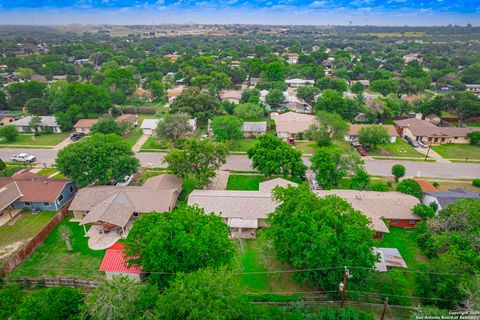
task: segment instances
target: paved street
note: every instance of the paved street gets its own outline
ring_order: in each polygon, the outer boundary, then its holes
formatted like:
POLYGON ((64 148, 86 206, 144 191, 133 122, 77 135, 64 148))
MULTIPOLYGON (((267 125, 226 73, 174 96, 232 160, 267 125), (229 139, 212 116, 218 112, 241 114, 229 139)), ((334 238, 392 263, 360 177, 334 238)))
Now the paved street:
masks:
MULTIPOLYGON (((423 177, 447 178, 480 178, 480 164, 458 163, 441 163, 404 161, 376 160, 365 160, 365 165, 368 172, 373 175, 386 176, 390 176, 391 166, 397 163, 403 164, 407 168, 406 177, 416 176, 419 171, 423 177)), ((5 161, 10 161, 9 157, 14 154, 24 152, 36 155, 38 163, 50 165, 54 163, 57 151, 50 149, 0 149, 0 158, 5 161)), ((241 155, 232 155, 228 157, 227 162, 222 168, 224 170, 236 170, 238 171, 251 170, 251 163, 247 156, 241 155)), ((136 153, 143 167, 162 167, 166 165, 162 163, 164 153, 136 153)), ((308 158, 304 158, 306 165, 310 165, 308 158)))

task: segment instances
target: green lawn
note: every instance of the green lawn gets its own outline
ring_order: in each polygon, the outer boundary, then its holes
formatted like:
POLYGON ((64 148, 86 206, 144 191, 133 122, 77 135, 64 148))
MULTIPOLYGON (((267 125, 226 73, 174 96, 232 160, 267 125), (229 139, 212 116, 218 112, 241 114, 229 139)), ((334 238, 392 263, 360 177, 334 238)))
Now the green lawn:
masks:
POLYGON ((105 252, 105 250, 93 250, 89 249, 87 244, 88 238, 84 236, 83 226, 82 228, 78 222, 68 222, 73 216, 67 216, 50 234, 45 240, 44 243, 37 248, 32 255, 27 258, 14 272, 14 276, 58 276, 73 277, 91 279, 98 277, 103 277, 98 269, 105 252), (73 251, 68 251, 65 242, 62 238, 61 234, 61 230, 68 230, 73 251))
POLYGON ((50 146, 54 146, 66 139, 70 134, 70 132, 65 132, 61 133, 44 133, 37 136, 25 134, 21 134, 16 137, 15 140, 8 142, 4 140, 0 141, 1 144, 6 145, 29 145, 50 146))
POLYGON ((167 143, 156 138, 150 137, 147 140, 141 147, 142 150, 147 149, 163 150, 168 149, 168 143, 167 143))
POLYGON ((403 157, 416 157, 421 158, 425 156, 417 151, 403 139, 398 136, 395 143, 389 143, 383 146, 379 146, 377 150, 368 152, 368 156, 382 156, 403 157))
MULTIPOLYGON (((320 148, 315 141, 296 141, 295 144, 295 148, 299 150, 304 154, 313 154, 320 148)), ((339 147, 344 151, 350 152, 353 150, 349 144, 345 141, 345 140, 341 139, 340 140, 336 140, 332 141, 332 145, 338 146, 339 147)))
POLYGON ((59 171, 57 170, 59 169, 53 168, 47 168, 40 170, 37 174, 44 176, 48 176, 47 177, 59 171))
POLYGON ((20 218, 16 218, 14 225, 8 225, 8 223, 0 227, 0 255, 1 255, 3 248, 8 245, 17 242, 23 242, 35 236, 39 231, 45 227, 45 226, 57 212, 51 211, 44 211, 37 214, 33 214, 29 211, 25 210, 20 213, 20 218))
MULTIPOLYGON (((271 271, 276 270, 288 270, 287 266, 279 263, 275 258, 273 249, 264 232, 259 231, 257 235, 256 239, 233 239, 236 249, 235 261, 238 272, 246 273, 271 271)), ((239 275, 241 284, 245 291, 253 293, 276 292, 296 292, 309 291, 293 280, 293 273, 264 273, 262 274, 243 274, 239 275)))
POLYGON ((126 141, 130 147, 133 147, 140 137, 141 137, 142 133, 141 129, 136 129, 136 130, 128 135, 129 136, 124 137, 124 141, 126 141))
POLYGON ((195 189, 195 182, 191 180, 185 179, 184 178, 182 185, 182 191, 178 198, 178 201, 186 203, 188 201, 188 197, 191 192, 195 189))
POLYGON ((480 159, 480 145, 460 144, 446 144, 444 145, 434 146, 431 148, 445 158, 464 159, 468 158, 469 159, 480 159))
POLYGON ((228 179, 228 184, 227 182, 226 190, 258 190, 259 188, 259 183, 265 181, 265 177, 261 175, 230 175, 228 179))
POLYGON ((229 142, 228 143, 229 150, 233 152, 247 152, 247 150, 251 148, 256 144, 257 140, 254 138, 242 138, 244 139, 233 140, 229 142))

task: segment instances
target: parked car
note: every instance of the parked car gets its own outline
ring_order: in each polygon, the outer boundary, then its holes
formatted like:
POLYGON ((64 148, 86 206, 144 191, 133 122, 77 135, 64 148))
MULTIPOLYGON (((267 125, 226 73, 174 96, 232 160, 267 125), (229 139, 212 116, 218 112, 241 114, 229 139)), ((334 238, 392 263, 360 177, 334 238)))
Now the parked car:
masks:
POLYGON ((116 184, 118 186, 128 186, 131 182, 133 178, 133 175, 129 175, 131 176, 125 176, 124 179, 117 181, 116 184))
POLYGON ((370 151, 370 145, 366 144, 362 146, 365 151, 368 152, 370 151))
POLYGON ((81 139, 85 136, 85 133, 81 132, 76 132, 71 134, 70 139, 73 141, 77 141, 81 139))
POLYGON ((366 149, 364 149, 360 147, 361 148, 358 148, 356 149, 358 153, 362 156, 367 156, 367 152, 364 150, 366 149))
POLYGON ((428 143, 424 142, 420 140, 416 142, 418 143, 420 147, 424 148, 428 148, 429 144, 428 146, 428 143))
POLYGON ((293 146, 294 144, 295 146, 295 142, 294 138, 287 138, 287 143, 293 146))
POLYGON ((412 139, 411 139, 407 142, 411 143, 409 144, 416 148, 420 146, 418 142, 412 139))
POLYGON ((36 161, 36 157, 32 155, 30 155, 26 153, 19 153, 21 154, 13 155, 10 158, 10 159, 15 162, 34 162, 36 161))

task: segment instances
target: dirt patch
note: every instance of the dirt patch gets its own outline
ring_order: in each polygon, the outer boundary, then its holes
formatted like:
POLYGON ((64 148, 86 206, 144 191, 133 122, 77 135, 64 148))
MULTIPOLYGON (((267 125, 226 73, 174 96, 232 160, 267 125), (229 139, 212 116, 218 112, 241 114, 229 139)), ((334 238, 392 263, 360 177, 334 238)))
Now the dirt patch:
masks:
POLYGON ((13 243, 12 243, 4 247, 0 248, 0 259, 1 259, 5 258, 14 253, 22 246, 24 242, 18 241, 13 243))

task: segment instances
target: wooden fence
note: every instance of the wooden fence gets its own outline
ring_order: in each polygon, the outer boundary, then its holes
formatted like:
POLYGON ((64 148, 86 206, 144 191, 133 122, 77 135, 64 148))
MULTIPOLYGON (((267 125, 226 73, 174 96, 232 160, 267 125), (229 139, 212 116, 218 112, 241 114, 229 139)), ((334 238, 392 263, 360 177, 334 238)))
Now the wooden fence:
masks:
POLYGON ((83 279, 70 278, 56 277, 17 277, 12 279, 3 278, 3 283, 16 283, 23 288, 42 287, 54 287, 63 286, 67 287, 88 289, 91 288, 95 288, 103 282, 83 279))
POLYGON ((19 250, 5 258, 0 266, 0 275, 4 276, 6 273, 11 271, 21 264, 29 254, 31 254, 45 239, 50 233, 60 222, 68 213, 68 209, 69 203, 66 203, 40 232, 20 248, 19 250))

